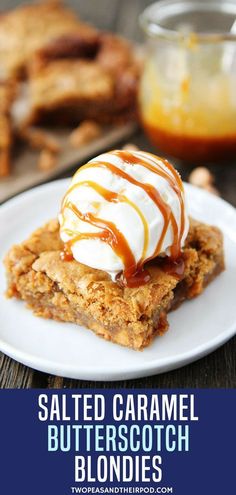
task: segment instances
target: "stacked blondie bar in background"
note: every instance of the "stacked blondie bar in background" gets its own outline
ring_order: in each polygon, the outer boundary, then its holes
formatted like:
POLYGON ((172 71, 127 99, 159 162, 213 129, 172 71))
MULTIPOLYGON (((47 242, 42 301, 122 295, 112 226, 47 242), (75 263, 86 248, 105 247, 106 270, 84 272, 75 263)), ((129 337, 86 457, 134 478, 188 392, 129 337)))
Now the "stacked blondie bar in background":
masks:
POLYGON ((109 33, 101 32, 80 20, 77 15, 57 1, 49 1, 22 6, 12 11, 4 13, 0 16, 0 120, 1 124, 0 139, 0 177, 9 174, 11 167, 13 146, 20 141, 43 152, 58 153, 59 148, 45 132, 45 126, 67 126, 76 127, 85 120, 91 136, 97 135, 97 125, 117 124, 136 117, 136 96, 140 65, 132 46, 126 41, 109 33), (34 130, 35 125, 43 126, 39 132, 34 130))

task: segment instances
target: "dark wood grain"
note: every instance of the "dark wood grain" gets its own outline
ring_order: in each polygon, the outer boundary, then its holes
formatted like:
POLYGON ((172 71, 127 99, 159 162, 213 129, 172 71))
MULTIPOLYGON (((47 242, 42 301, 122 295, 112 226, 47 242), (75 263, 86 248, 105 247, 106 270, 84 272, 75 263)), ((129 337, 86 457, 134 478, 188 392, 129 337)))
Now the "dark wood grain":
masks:
POLYGON ((50 388, 115 388, 119 387, 124 388, 202 388, 229 388, 235 386, 235 373, 236 337, 224 346, 208 356, 186 367, 170 372, 159 375, 132 380, 113 382, 98 382, 74 380, 50 376, 48 382, 50 388))
POLYGON ((0 388, 29 388, 33 386, 34 372, 29 368, 11 359, 7 356, 0 352, 0 388))
MULTIPOLYGON (((32 387, 39 388, 73 388, 92 388, 96 387, 105 388, 117 387, 128 388, 141 388, 154 387, 158 388, 185 387, 236 387, 235 375, 236 365, 235 361, 236 351, 236 337, 219 349, 203 359, 177 370, 159 375, 135 380, 130 380, 119 382, 92 382, 68 379, 61 377, 48 376, 47 374, 35 371, 12 360, 8 357, 0 353, 0 388, 28 388, 32 387)), ((152 0, 98 0, 71 0, 66 2, 81 13, 81 17, 95 24, 102 29, 108 29, 119 32, 131 39, 138 41, 142 40, 142 34, 138 24, 138 16, 146 5, 151 4, 152 0)), ((210 169, 215 176, 217 186, 223 198, 236 206, 236 164, 225 163, 224 165, 209 165, 210 169)), ((155 151, 141 132, 137 132, 131 140, 144 150, 155 151)), ((186 165, 176 162, 176 166, 180 171, 183 179, 187 180, 194 163, 186 165)), ((22 3, 16 0, 1 0, 0 10, 13 7, 22 3)), ((66 175, 71 175, 72 171, 66 175)))

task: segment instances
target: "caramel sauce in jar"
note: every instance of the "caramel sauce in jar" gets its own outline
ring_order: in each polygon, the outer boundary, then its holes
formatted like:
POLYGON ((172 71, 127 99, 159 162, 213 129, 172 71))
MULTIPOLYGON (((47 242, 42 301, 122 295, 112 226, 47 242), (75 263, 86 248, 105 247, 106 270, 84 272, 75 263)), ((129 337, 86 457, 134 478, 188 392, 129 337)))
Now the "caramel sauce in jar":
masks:
MULTIPOLYGON (((203 162, 222 161, 235 156, 236 152, 236 121, 235 74, 223 70, 224 59, 220 59, 220 54, 213 48, 214 56, 207 52, 207 48, 196 42, 196 44, 187 46, 180 43, 166 48, 166 57, 164 61, 160 51, 155 51, 155 57, 151 54, 147 56, 140 85, 139 100, 140 119, 144 129, 150 140, 155 146, 164 152, 177 158, 192 162, 203 162)), ((236 60, 236 43, 234 59, 236 60)))
POLYGON ((236 134, 221 136, 201 136, 193 135, 191 136, 183 134, 174 134, 173 132, 159 128, 158 125, 154 125, 144 121, 143 126, 150 140, 154 146, 159 147, 166 153, 187 161, 201 162, 222 161, 228 158, 233 158, 236 154, 236 134))

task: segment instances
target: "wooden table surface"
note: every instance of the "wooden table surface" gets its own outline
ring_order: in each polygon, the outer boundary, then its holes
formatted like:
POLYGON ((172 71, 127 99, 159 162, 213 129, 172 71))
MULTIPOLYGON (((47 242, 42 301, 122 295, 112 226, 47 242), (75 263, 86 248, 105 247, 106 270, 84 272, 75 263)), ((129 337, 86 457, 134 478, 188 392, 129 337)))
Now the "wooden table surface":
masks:
MULTIPOLYGON (((97 382, 73 380, 60 377, 51 376, 31 369, 19 363, 0 353, 0 388, 95 388, 108 388, 115 387, 132 388, 141 387, 169 388, 222 387, 235 387, 236 383, 235 375, 236 365, 235 361, 236 351, 236 336, 219 349, 206 357, 194 363, 174 371, 146 378, 116 382, 97 382)), ((131 39, 139 41, 143 38, 138 25, 138 14, 151 2, 146 0, 98 0, 72 0, 66 3, 72 6, 80 13, 82 18, 90 21, 103 29, 109 29, 115 32, 119 32, 131 39)), ((236 163, 230 164, 213 165, 209 167, 215 176, 216 180, 216 185, 224 199, 236 206, 236 163)), ((138 131, 132 139, 140 148, 150 151, 154 150, 141 131, 138 131)), ((183 179, 187 179, 193 165, 185 165, 176 163, 183 179)), ((23 3, 15 0, 1 0, 1 9, 12 7, 23 3)), ((69 171, 67 177, 74 172, 69 171)))

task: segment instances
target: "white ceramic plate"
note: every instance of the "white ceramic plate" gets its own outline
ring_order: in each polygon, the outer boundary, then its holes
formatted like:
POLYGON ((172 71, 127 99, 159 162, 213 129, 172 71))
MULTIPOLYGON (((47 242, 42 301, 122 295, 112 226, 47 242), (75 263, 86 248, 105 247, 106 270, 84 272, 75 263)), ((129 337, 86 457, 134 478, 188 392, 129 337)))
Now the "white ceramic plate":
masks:
MULTIPOLYGON (((66 323, 60 323, 35 317, 20 301, 5 299, 3 295, 5 288, 5 277, 2 262, 0 269, 0 350, 15 359, 29 366, 45 372, 72 378, 95 380, 116 380, 146 376, 163 372, 182 366, 203 356, 220 346, 236 332, 236 299, 235 295, 236 265, 236 210, 224 201, 210 194, 186 184, 186 190, 190 214, 197 219, 219 226, 225 235, 226 270, 205 291, 199 298, 185 303, 176 311, 169 314, 170 330, 163 336, 155 339, 154 343, 142 352, 138 352, 104 341, 85 328, 66 323)), ((55 216, 62 196, 68 184, 68 179, 53 182, 36 188, 20 195, 4 204, 0 209, 0 255, 2 259, 9 248, 15 243, 21 242, 36 228, 55 216)))

